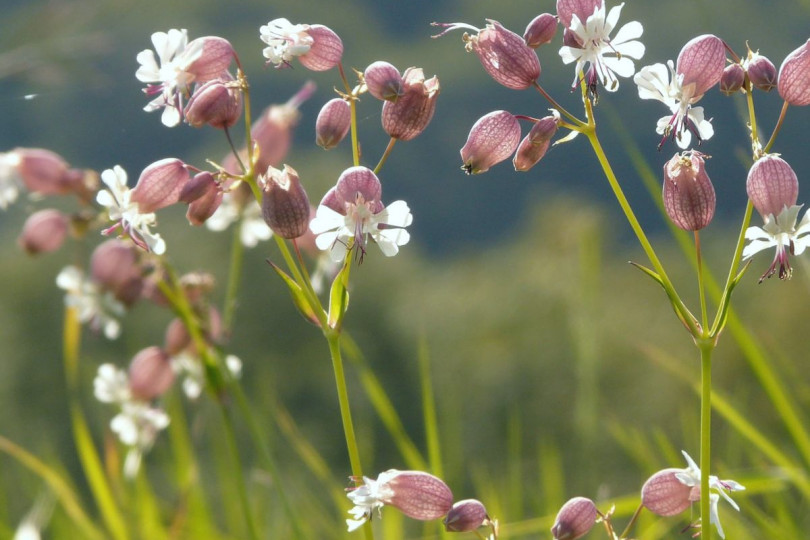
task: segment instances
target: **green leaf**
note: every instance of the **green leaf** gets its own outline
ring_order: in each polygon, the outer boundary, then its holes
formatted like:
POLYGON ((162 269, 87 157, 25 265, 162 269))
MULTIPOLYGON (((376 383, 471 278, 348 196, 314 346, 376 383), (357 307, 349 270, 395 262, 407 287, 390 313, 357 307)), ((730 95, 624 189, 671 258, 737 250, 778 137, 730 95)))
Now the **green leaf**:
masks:
POLYGON ((351 257, 347 255, 345 259, 341 270, 334 279, 330 292, 328 320, 328 324, 332 329, 340 330, 343 318, 348 308, 349 298, 348 287, 351 264, 351 257))
POLYGON ((278 266, 268 260, 268 263, 282 279, 290 291, 294 304, 305 319, 319 327, 320 325, 318 318, 307 299, 301 287, 287 274, 278 266))

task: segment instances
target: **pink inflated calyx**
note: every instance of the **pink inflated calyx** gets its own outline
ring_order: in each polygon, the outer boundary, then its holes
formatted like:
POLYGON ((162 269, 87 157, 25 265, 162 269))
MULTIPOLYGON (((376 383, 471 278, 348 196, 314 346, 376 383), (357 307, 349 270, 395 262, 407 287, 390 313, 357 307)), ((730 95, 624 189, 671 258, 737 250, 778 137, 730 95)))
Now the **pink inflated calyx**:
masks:
POLYGON ((168 352, 156 346, 152 346, 139 351, 132 360, 129 367, 129 384, 130 390, 135 398, 147 401, 157 398, 166 392, 174 382, 175 375, 168 352))
POLYGON ((777 86, 777 71, 773 63, 767 58, 756 53, 749 52, 749 57, 746 63, 746 69, 752 86, 760 90, 767 92, 777 86))
POLYGON ((683 473, 683 469, 669 468, 655 473, 646 481, 641 490, 641 502, 643 506, 656 515, 664 517, 674 516, 681 513, 690 507, 692 502, 691 496, 692 488, 678 479, 677 474, 683 473))
POLYGON ((740 91, 744 84, 745 80, 745 69, 738 63, 733 63, 725 67, 719 83, 719 90, 726 95, 730 95, 740 91))
POLYGON ((18 245, 30 255, 35 255, 55 251, 63 244, 69 229, 69 219, 61 212, 54 209, 44 209, 30 215, 25 222, 18 240, 18 245))
POLYGON ((197 174, 186 183, 179 196, 180 201, 189 205, 186 216, 190 224, 196 226, 202 225, 215 212, 222 202, 223 193, 215 179, 214 175, 206 170, 197 174))
POLYGON ((483 503, 475 499, 468 499, 455 502, 443 521, 446 531, 451 532, 469 532, 477 529, 489 521, 489 517, 483 503))
POLYGON ((799 186, 797 176, 789 164, 776 154, 770 154, 760 158, 754 163, 749 171, 746 184, 746 190, 749 198, 765 222, 774 218, 780 214, 784 208, 793 206, 797 203, 799 186))
POLYGON ((92 254, 90 264, 92 279, 104 289, 111 292, 117 300, 128 306, 132 305, 140 298, 144 285, 142 271, 138 259, 138 249, 131 243, 116 239, 110 239, 97 246, 92 254))
POLYGON ((793 106, 804 106, 810 104, 810 38, 805 43, 790 53, 783 62, 779 70, 777 87, 781 98, 793 106))
POLYGON ((561 23, 566 29, 570 27, 574 15, 576 15, 580 21, 584 25, 588 18, 600 7, 604 4, 604 0, 557 0, 556 4, 557 14, 561 23))
POLYGON ((306 233, 310 219, 310 209, 309 200, 296 171, 291 167, 284 165, 283 171, 270 167, 261 178, 263 187, 262 198, 261 202, 264 220, 274 233, 286 239, 295 239, 306 233))
POLYGON ((598 516, 598 511, 594 503, 590 499, 583 497, 576 497, 567 501, 561 508, 556 517, 555 522, 551 529, 554 540, 575 540, 585 535, 594 525, 598 516))
POLYGON ((705 169, 705 161, 701 153, 694 151, 674 155, 664 166, 663 192, 662 196, 665 209, 668 216, 679 228, 689 231, 697 231, 707 226, 713 218, 715 212, 716 198, 713 186, 705 169))
POLYGON ((167 158, 152 163, 143 170, 135 187, 131 193, 131 200, 138 203, 138 208, 141 213, 149 213, 161 208, 177 203, 182 189, 190 177, 187 167, 181 160, 174 158, 167 158))
POLYGON ((498 21, 488 20, 487 26, 475 36, 468 36, 467 41, 467 48, 476 54, 485 70, 496 82, 510 89, 521 90, 528 88, 537 80, 541 72, 540 62, 534 50, 527 45, 523 37, 503 27, 498 21))
POLYGON ((395 101, 404 93, 402 77, 396 67, 389 63, 384 61, 375 61, 366 68, 363 74, 363 79, 370 94, 378 99, 388 101, 395 101))
POLYGON ((313 40, 308 52, 297 57, 303 66, 313 71, 326 71, 336 66, 341 60, 343 52, 343 46, 342 41, 338 35, 328 27, 318 24, 309 25, 307 33, 313 40))
POLYGON ((237 122, 241 116, 243 108, 242 93, 238 83, 227 72, 221 77, 205 82, 196 89, 187 103, 184 112, 185 119, 192 127, 201 127, 206 124, 219 129, 229 128, 237 122))
MULTIPOLYGON (((251 136, 257 149, 258 155, 256 159, 255 170, 264 171, 270 166, 279 166, 284 160, 291 146, 292 134, 300 118, 299 106, 311 97, 317 87, 314 83, 308 82, 284 104, 276 104, 268 106, 254 123, 251 129, 251 136)), ((229 171, 237 175, 239 171, 229 171)))
POLYGON ((423 69, 412 67, 407 69, 403 75, 403 94, 395 102, 387 101, 383 104, 381 119, 383 128, 390 137, 404 141, 411 140, 423 132, 432 119, 435 112, 436 103, 440 90, 439 79, 435 76, 426 80, 423 69))
POLYGON ((333 148, 339 144, 347 134, 351 125, 351 113, 350 106, 343 98, 333 98, 322 107, 317 117, 315 129, 316 135, 316 144, 327 150, 333 148))
POLYGON ((556 133, 560 119, 556 113, 540 119, 536 121, 527 135, 523 138, 518 147, 513 160, 513 164, 516 171, 527 171, 542 159, 550 146, 552 138, 556 133))
POLYGON ((710 33, 693 38, 680 51, 676 65, 676 73, 683 76, 681 87, 684 97, 689 97, 691 102, 697 101, 704 93, 720 82, 726 61, 724 41, 710 33))
POLYGON ((426 521, 440 518, 448 513, 453 503, 452 493, 448 486, 438 477, 422 471, 398 471, 390 470, 391 478, 385 483, 391 494, 385 498, 384 502, 398 509, 407 516, 413 519, 426 521))
POLYGON ((523 36, 524 40, 529 47, 535 49, 552 41, 556 33, 558 24, 557 17, 549 13, 544 13, 534 18, 527 26, 523 36))
POLYGON ((509 158, 515 151, 519 144, 521 135, 519 122, 510 112, 500 110, 491 112, 479 119, 473 126, 470 131, 466 142, 460 151, 461 157, 463 163, 462 168, 467 174, 476 174, 488 171, 490 167, 509 158))
POLYGON ((64 194, 71 191, 72 183, 70 182, 68 164, 61 156, 49 150, 38 148, 16 148, 10 153, 13 157, 16 172, 28 191, 44 195, 64 194))
POLYGON ((215 36, 205 36, 191 41, 187 46, 187 50, 191 51, 197 49, 201 51, 199 55, 188 67, 186 71, 193 75, 194 82, 201 83, 220 77, 222 73, 226 71, 234 58, 235 54, 234 50, 231 44, 223 38, 215 36))

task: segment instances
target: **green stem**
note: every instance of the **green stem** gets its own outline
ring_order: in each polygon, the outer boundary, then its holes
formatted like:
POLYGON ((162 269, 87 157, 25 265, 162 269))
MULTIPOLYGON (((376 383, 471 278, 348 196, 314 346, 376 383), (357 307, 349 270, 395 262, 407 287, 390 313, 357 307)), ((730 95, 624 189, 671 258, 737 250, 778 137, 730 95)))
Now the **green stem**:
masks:
POLYGON ((711 467, 711 384, 711 358, 714 346, 713 340, 701 340, 698 344, 701 356, 701 413, 700 464, 701 476, 700 483, 701 489, 700 504, 701 526, 701 540, 711 540, 712 532, 710 520, 710 502, 709 479, 711 467))
POLYGON ((392 137, 389 142, 384 152, 376 166, 373 171, 376 174, 378 174, 391 152, 397 140, 397 139, 392 137))
POLYGON ((644 507, 643 504, 640 504, 635 511, 629 522, 619 537, 621 539, 627 538, 632 528, 635 524, 639 517, 644 507))
POLYGON ((242 264, 244 252, 244 247, 241 241, 241 222, 234 229, 231 244, 231 253, 228 274, 228 279, 224 303, 223 324, 223 328, 226 335, 229 335, 232 328, 234 318, 237 305, 237 298, 239 287, 241 280, 242 264))
POLYGON ((239 454, 233 423, 228 410, 223 402, 219 400, 220 408, 225 426, 225 438, 233 464, 238 493, 248 528, 250 538, 255 540, 259 538, 258 530, 250 507, 250 503, 243 471, 244 471, 239 454))
POLYGON ((346 383, 340 344, 340 334, 336 332, 325 332, 328 343, 334 371, 336 383, 341 416, 352 472, 352 476, 359 477, 363 476, 360 458, 352 420, 346 383))
POLYGON ((557 110, 564 116, 571 120, 574 124, 579 127, 583 127, 587 125, 560 105, 535 81, 532 86, 557 110))
POLYGON ((346 77, 342 63, 341 61, 338 65, 339 74, 346 90, 346 94, 349 96, 350 114, 351 121, 350 126, 351 139, 352 143, 353 163, 354 167, 360 165, 360 159, 358 137, 357 129, 356 106, 356 99, 352 92, 351 87, 346 77))
POLYGON ((707 330, 708 318, 705 291, 704 284, 702 258, 700 239, 699 231, 694 231, 694 235, 696 258, 700 305, 701 309, 701 322, 704 332, 707 330))
POLYGON ((775 141, 776 137, 781 129, 789 105, 787 101, 784 101, 777 123, 775 127, 769 140, 762 151, 766 153, 769 152, 771 148, 775 141))

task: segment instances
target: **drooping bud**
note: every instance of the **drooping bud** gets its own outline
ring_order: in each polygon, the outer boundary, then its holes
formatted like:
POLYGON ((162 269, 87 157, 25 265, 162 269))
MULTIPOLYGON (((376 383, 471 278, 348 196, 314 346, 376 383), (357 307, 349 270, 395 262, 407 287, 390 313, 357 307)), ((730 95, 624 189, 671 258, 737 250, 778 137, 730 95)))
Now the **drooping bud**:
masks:
POLYGON ((363 74, 363 79, 370 94, 378 99, 388 101, 395 101, 404 93, 402 77, 396 67, 387 62, 381 61, 375 61, 366 68, 363 74))
POLYGON ((556 17, 549 13, 544 13, 534 18, 527 26, 523 36, 524 40, 529 47, 535 49, 542 45, 546 44, 552 41, 556 33, 558 21, 556 17))
POLYGON ((104 242, 95 248, 91 257, 91 273, 93 280, 107 290, 111 291, 114 296, 125 305, 130 306, 140 298, 144 283, 138 261, 137 249, 130 243, 116 239, 112 239, 104 242))
POLYGON ((222 202, 223 193, 216 181, 213 174, 207 171, 204 171, 197 174, 185 184, 179 196, 179 200, 189 205, 186 216, 191 225, 197 226, 201 225, 215 212, 222 202))
POLYGON ((745 78, 745 70, 739 63, 734 63, 727 66, 724 70, 719 83, 719 88, 722 93, 726 95, 731 95, 739 91, 743 86, 745 78))
POLYGON ((486 172, 492 166, 506 159, 514 153, 520 141, 520 126, 518 121, 510 112, 500 110, 491 112, 482 117, 474 124, 469 133, 467 141, 460 152, 463 163, 462 168, 467 174, 475 174, 486 172))
POLYGON ((44 195, 64 194, 71 191, 71 184, 68 177, 68 164, 57 154, 49 150, 37 148, 18 148, 10 152, 10 159, 15 167, 16 172, 28 191, 44 195))
POLYGON ((333 31, 327 27, 319 24, 309 25, 307 33, 312 40, 312 42, 308 52, 297 57, 303 66, 313 71, 326 71, 337 65, 341 60, 343 52, 343 45, 339 36, 333 31))
POLYGON ((197 88, 190 98, 184 111, 185 120, 192 126, 199 128, 206 124, 219 129, 225 129, 235 124, 241 116, 243 108, 242 95, 237 83, 228 74, 227 78, 223 77, 208 81, 197 88))
POLYGON ((131 193, 131 200, 138 203, 139 211, 143 213, 148 213, 178 202, 181 190, 188 181, 190 176, 185 164, 181 160, 174 158, 166 158, 151 164, 144 169, 131 193))
POLYGON ((132 360, 129 367, 129 387, 133 396, 138 399, 148 401, 158 397, 167 391, 175 380, 175 374, 169 356, 164 350, 156 346, 150 346, 138 352, 132 360))
POLYGON ((436 76, 426 80, 422 68, 407 68, 403 76, 404 89, 403 94, 396 102, 387 101, 383 104, 382 113, 382 126, 386 133, 393 138, 405 141, 410 140, 422 133, 433 117, 440 88, 439 80, 436 76))
POLYGON ((30 215, 25 222, 18 240, 19 246, 31 255, 54 251, 61 247, 68 232, 69 226, 68 217, 56 209, 44 209, 30 215))
POLYGON ((584 25, 589 17, 594 14, 597 9, 603 5, 604 0, 557 0, 556 4, 557 14, 562 25, 568 29, 571 25, 572 18, 575 14, 579 18, 580 22, 584 25))
POLYGON ((690 151, 680 154, 676 154, 664 165, 663 200, 666 213, 679 228, 689 231, 697 231, 707 226, 711 221, 714 215, 716 203, 716 198, 713 186, 705 170, 705 162, 701 153, 694 151, 690 151))
POLYGON ((683 473, 683 469, 669 468, 655 473, 646 481, 641 490, 641 501, 642 505, 656 515, 664 517, 677 515, 689 508, 692 502, 691 496, 692 488, 677 478, 677 473, 683 473))
POLYGON ((705 34, 692 39, 683 47, 679 54, 676 65, 676 72, 683 75, 682 88, 684 96, 691 96, 691 101, 695 101, 707 91, 719 82, 725 67, 725 45, 721 39, 711 34, 705 34))
POLYGON ((201 83, 218 78, 227 70, 235 54, 232 46, 228 41, 223 38, 215 36, 205 36, 194 40, 189 43, 187 47, 187 51, 200 50, 199 57, 190 64, 186 71, 193 75, 195 82, 201 83))
POLYGON ((765 222, 769 216, 778 216, 785 207, 790 207, 796 204, 798 197, 798 178, 790 165, 776 154, 770 154, 762 157, 754 163, 748 173, 746 189, 749 198, 765 222))
POLYGON ((758 54, 749 51, 749 55, 746 61, 746 71, 753 86, 758 89, 767 92, 777 86, 777 72, 773 63, 767 58, 758 54))
POLYGON ((551 529, 554 540, 575 540, 586 534, 594 525, 598 516, 598 512, 595 505, 592 500, 584 497, 574 497, 566 502, 561 508, 556 517, 555 522, 551 529))
POLYGON ((467 532, 476 530, 488 521, 489 517, 483 504, 474 498, 455 502, 443 521, 445 526, 445 530, 449 532, 467 532))
POLYGON ((810 104, 810 38, 804 44, 789 54, 782 63, 779 71, 777 88, 782 99, 794 106, 802 106, 810 104))
POLYGON ((487 26, 475 36, 467 37, 467 49, 475 52, 485 70, 496 82, 510 89, 521 90, 528 88, 537 80, 541 72, 541 65, 536 53, 521 36, 507 29, 495 20, 488 20, 487 26))
POLYGON ((303 235, 308 229, 310 218, 310 207, 307 195, 299 179, 297 172, 291 167, 284 165, 283 171, 270 167, 262 178, 263 184, 262 210, 265 221, 275 234, 287 239, 292 239, 303 235))
POLYGON ((344 99, 338 98, 334 98, 329 101, 323 106, 318 115, 316 121, 316 144, 327 150, 335 147, 346 135, 350 129, 351 119, 350 105, 344 99))
POLYGON ((540 119, 533 126, 529 132, 520 143, 513 159, 513 164, 516 171, 527 171, 535 165, 545 154, 550 146, 551 140, 556 133, 560 119, 559 114, 555 110, 553 114, 540 119))

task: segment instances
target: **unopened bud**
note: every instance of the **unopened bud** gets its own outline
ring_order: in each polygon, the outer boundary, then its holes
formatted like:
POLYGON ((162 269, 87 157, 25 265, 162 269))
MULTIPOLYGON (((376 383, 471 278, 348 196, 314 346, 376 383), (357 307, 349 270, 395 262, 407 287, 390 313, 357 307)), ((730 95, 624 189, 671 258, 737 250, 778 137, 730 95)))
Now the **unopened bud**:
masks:
POLYGON ((104 242, 95 248, 91 257, 90 267, 93 280, 107 290, 111 291, 116 298, 127 306, 134 304, 141 294, 144 285, 140 267, 138 263, 138 253, 133 244, 116 239, 112 239, 104 242))
POLYGON ((364 70, 363 79, 370 94, 378 99, 388 101, 396 101, 403 93, 403 82, 402 77, 396 67, 387 62, 381 61, 375 61, 364 70))
POLYGON ((777 72, 773 63, 767 58, 756 53, 749 53, 749 57, 746 63, 747 71, 749 79, 754 87, 760 90, 767 92, 777 86, 777 72))
POLYGON ((692 502, 690 497, 692 488, 679 480, 676 475, 683 472, 683 469, 669 468, 655 473, 646 481, 641 490, 641 501, 642 505, 656 515, 664 517, 677 515, 689 508, 692 502))
POLYGON ((219 129, 225 129, 235 124, 241 116, 243 108, 241 91, 231 77, 226 78, 218 78, 207 82, 198 87, 191 96, 184 111, 185 120, 192 126, 199 128, 206 124, 219 129))
POLYGON ((169 356, 165 351, 155 345, 139 351, 132 360, 129 367, 129 387, 134 397, 147 401, 158 397, 167 391, 174 381, 175 375, 169 356))
POLYGON ((333 31, 327 27, 319 24, 310 25, 306 32, 313 40, 308 52, 297 57, 303 66, 313 71, 324 71, 336 66, 341 60, 343 52, 343 45, 339 36, 333 31))
POLYGON ((387 101, 383 104, 382 113, 382 125, 387 134, 393 138, 405 141, 410 140, 421 134, 430 122, 435 112, 436 103, 440 90, 439 80, 436 76, 426 80, 422 68, 408 68, 403 75, 404 88, 402 96, 395 102, 387 101))
POLYGON ((528 25, 523 36, 524 40, 529 47, 535 49, 544 44, 551 42, 556 33, 558 21, 556 17, 549 13, 544 13, 534 18, 528 25))
POLYGON ((327 150, 335 147, 346 135, 350 129, 351 119, 350 105, 344 100, 340 98, 334 98, 326 103, 322 108, 319 113, 316 120, 316 144, 327 150))
POLYGON ((302 236, 308 230, 310 211, 309 200, 296 171, 291 167, 285 165, 283 171, 270 167, 263 178, 264 182, 262 202, 262 210, 265 221, 274 233, 284 238, 291 239, 302 236))
POLYGON ((31 214, 25 222, 18 240, 19 246, 31 255, 54 251, 61 247, 67 235, 69 226, 68 218, 58 210, 52 209, 45 209, 31 214))
POLYGON ((737 63, 726 66, 720 79, 719 88, 721 92, 727 95, 733 94, 739 91, 743 86, 745 78, 745 71, 741 65, 737 63))
POLYGON ((189 180, 183 188, 179 196, 179 200, 189 205, 186 216, 191 225, 197 226, 202 225, 219 207, 221 203, 223 195, 222 191, 216 181, 213 174, 207 171, 202 171, 189 180))
POLYGON ((675 154, 664 166, 663 199, 665 209, 668 216, 679 228, 689 231, 697 231, 707 226, 713 218, 716 204, 716 198, 713 186, 705 170, 705 163, 702 153, 691 151, 680 154, 675 154))
POLYGON ((604 0, 557 0, 556 4, 557 14, 561 23, 566 29, 571 26, 572 18, 575 14, 584 26, 590 16, 594 14, 595 10, 603 4, 604 0))
POLYGON ((536 53, 521 36, 507 29, 496 21, 490 20, 486 27, 475 36, 470 37, 467 45, 478 57, 485 70, 496 82, 511 89, 522 90, 531 86, 541 74, 541 65, 536 53))
POLYGON ((182 189, 189 179, 189 173, 185 165, 181 160, 174 158, 166 158, 153 163, 146 167, 141 174, 135 187, 131 193, 131 200, 138 203, 139 211, 143 213, 153 212, 158 209, 177 203, 182 189))
POLYGON ((520 141, 520 126, 518 120, 510 113, 506 111, 493 111, 479 119, 472 127, 465 145, 460 152, 463 163, 462 168, 467 174, 475 174, 486 172, 492 166, 506 159, 514 153, 520 141))
POLYGON ((467 532, 476 530, 488 521, 489 517, 484 506, 480 501, 473 499, 468 499, 455 502, 443 521, 445 526, 445 530, 449 532, 467 532))
POLYGON ((789 164, 776 154, 772 154, 764 156, 755 162, 749 171, 746 184, 746 189, 749 199, 765 221, 770 216, 778 216, 784 208, 793 206, 797 203, 799 186, 797 176, 789 164))
POLYGON ((555 114, 542 118, 535 123, 529 132, 520 143, 513 159, 513 164, 516 171, 527 171, 537 163, 545 154, 550 146, 551 140, 556 133, 558 127, 559 115, 555 114))
POLYGON ((810 39, 801 46, 789 54, 782 63, 779 71, 777 88, 782 99, 794 106, 802 106, 810 104, 810 39))
POLYGON ((720 81, 725 65, 725 45, 721 39, 711 34, 705 34, 692 39, 682 48, 677 59, 676 72, 683 75, 682 86, 684 95, 690 94, 692 101, 701 96, 720 81))
POLYGON ((576 497, 567 501, 561 508, 556 517, 555 522, 551 530, 554 540, 575 540, 585 535, 594 525, 598 516, 598 512, 595 505, 592 500, 584 497, 576 497))

